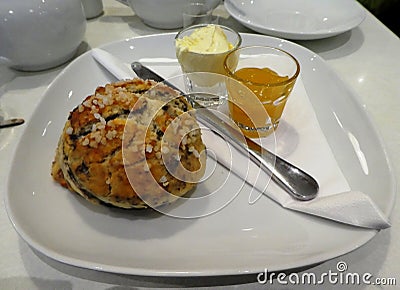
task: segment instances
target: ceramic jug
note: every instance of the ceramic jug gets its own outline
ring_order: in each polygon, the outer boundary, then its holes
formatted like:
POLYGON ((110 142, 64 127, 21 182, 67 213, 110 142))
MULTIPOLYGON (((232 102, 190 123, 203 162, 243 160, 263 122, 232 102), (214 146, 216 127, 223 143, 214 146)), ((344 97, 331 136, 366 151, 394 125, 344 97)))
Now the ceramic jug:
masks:
POLYGON ((72 58, 76 52, 84 37, 86 26, 86 21, 82 5, 81 0, 0 0, 0 62, 18 70, 31 71, 35 71, 47 69, 61 64, 72 58))

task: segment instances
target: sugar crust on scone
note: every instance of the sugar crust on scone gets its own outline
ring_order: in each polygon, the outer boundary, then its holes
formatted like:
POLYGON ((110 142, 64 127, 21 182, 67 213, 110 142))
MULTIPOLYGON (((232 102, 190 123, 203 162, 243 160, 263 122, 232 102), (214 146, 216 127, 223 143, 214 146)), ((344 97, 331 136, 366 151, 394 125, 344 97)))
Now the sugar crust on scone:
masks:
POLYGON ((52 175, 55 181, 92 202, 110 205, 123 208, 136 208, 157 207, 171 202, 192 190, 204 173, 205 163, 205 146, 202 141, 199 127, 191 112, 192 108, 188 102, 173 89, 165 85, 149 80, 134 79, 109 84, 97 88, 94 94, 89 96, 71 112, 60 137, 52 167, 52 175))

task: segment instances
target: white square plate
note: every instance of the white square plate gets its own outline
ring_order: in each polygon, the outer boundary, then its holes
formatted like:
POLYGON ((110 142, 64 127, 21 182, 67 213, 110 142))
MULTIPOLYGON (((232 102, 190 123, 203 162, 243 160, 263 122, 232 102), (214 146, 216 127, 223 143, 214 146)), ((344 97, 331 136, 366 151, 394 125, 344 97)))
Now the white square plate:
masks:
MULTIPOLYGON (((249 185, 244 185, 237 197, 220 211, 199 219, 178 219, 153 212, 139 211, 128 211, 95 206, 62 188, 51 179, 50 170, 59 136, 69 112, 97 87, 113 80, 112 76, 94 61, 89 52, 76 59, 59 75, 49 87, 27 126, 16 150, 8 182, 5 204, 10 218, 16 230, 29 245, 51 258, 76 266, 105 271, 140 275, 163 276, 196 276, 256 273, 265 270, 274 271, 314 264, 349 252, 364 244, 375 235, 376 231, 349 226, 284 209, 264 196, 253 205, 248 204, 249 185)), ((394 199, 394 181, 386 154, 379 137, 364 109, 358 102, 355 95, 325 63, 320 57, 300 46, 284 40, 259 35, 243 34, 243 45, 267 45, 281 47, 296 56, 302 66, 302 79, 322 129, 335 156, 351 188, 367 193, 386 215, 390 215, 394 199), (361 150, 365 158, 362 165, 357 156, 361 150), (358 143, 357 153, 353 146, 355 137, 358 143), (365 163, 368 167, 368 174, 365 173, 365 163)), ((155 65, 171 66, 171 74, 179 72, 175 56, 173 33, 129 39, 109 44, 103 48, 128 63, 139 60, 155 65)), ((230 191, 231 182, 225 188, 230 191)))

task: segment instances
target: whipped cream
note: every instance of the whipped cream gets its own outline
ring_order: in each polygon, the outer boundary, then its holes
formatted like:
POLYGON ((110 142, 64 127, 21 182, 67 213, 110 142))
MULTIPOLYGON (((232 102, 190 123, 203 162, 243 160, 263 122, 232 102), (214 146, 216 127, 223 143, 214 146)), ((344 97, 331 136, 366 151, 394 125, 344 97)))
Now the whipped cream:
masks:
POLYGON ((209 25, 204 27, 198 28, 193 31, 191 35, 176 40, 176 47, 179 59, 179 54, 186 52, 190 52, 206 54, 222 53, 230 50, 234 47, 228 40, 223 30, 219 26, 215 25, 209 25))

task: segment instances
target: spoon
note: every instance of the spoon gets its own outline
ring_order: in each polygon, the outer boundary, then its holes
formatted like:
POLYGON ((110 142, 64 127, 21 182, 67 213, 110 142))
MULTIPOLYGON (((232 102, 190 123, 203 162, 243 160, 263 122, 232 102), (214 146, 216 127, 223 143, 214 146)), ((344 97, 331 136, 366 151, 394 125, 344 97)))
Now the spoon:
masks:
POLYGON ((220 118, 205 107, 201 105, 194 100, 193 95, 197 95, 197 93, 185 93, 180 90, 153 71, 147 67, 138 62, 132 62, 131 67, 136 74, 143 79, 152 79, 158 82, 162 82, 178 91, 185 96, 196 110, 196 116, 214 132, 220 135, 240 152, 245 155, 249 154, 252 161, 271 175, 271 179, 297 200, 304 201, 311 200, 317 196, 319 190, 319 186, 316 180, 311 176, 299 168, 262 147, 257 143, 243 135, 240 130, 232 126, 220 118))

